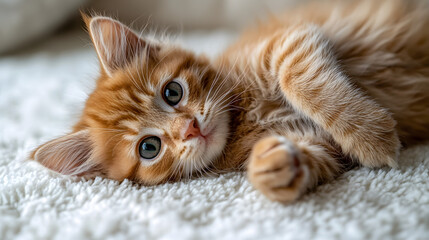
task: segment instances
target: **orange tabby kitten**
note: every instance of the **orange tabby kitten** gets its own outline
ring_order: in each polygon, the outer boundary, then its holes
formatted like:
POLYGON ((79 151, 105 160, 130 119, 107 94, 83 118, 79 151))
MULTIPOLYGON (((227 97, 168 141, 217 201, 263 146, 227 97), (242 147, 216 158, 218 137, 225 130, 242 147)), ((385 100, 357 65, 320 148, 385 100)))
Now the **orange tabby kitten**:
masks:
POLYGON ((416 1, 382 0, 352 2, 316 3, 291 11, 244 34, 240 40, 214 62, 177 47, 145 39, 117 21, 106 17, 84 17, 100 61, 101 71, 95 91, 89 96, 80 120, 69 134, 41 145, 32 155, 34 159, 50 169, 64 174, 82 176, 102 176, 118 180, 128 179, 148 185, 172 181, 207 171, 221 172, 247 169, 250 182, 270 199, 283 202, 292 202, 319 183, 333 179, 354 162, 370 167, 395 166, 400 146, 413 144, 429 137, 429 7, 416 1))

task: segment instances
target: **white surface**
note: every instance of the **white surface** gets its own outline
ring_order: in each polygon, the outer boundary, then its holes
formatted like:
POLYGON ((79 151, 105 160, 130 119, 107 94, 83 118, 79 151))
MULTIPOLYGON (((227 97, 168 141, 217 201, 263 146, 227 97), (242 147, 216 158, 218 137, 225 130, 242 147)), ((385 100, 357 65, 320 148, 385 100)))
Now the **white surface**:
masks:
MULTIPOLYGON (((401 156, 399 170, 383 169, 378 170, 358 169, 348 172, 332 182, 321 186, 295 204, 286 207, 269 201, 251 187, 242 173, 232 173, 216 178, 207 178, 152 187, 139 186, 126 181, 122 183, 100 179, 86 181, 59 176, 42 169, 34 163, 25 161, 30 149, 39 143, 66 132, 77 117, 87 92, 91 89, 98 66, 96 58, 84 35, 67 34, 25 53, 0 58, 0 239, 213 239, 429 239, 429 144, 407 150, 401 156)), ((219 33, 202 35, 194 34, 184 39, 186 43, 199 51, 207 49, 213 54, 230 38, 219 33)))

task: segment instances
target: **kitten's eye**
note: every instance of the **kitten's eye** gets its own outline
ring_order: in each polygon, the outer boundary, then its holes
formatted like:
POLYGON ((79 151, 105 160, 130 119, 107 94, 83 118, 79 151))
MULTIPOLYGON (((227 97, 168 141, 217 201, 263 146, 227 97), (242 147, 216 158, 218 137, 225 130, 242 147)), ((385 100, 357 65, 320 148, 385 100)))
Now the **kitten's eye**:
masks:
POLYGON ((180 84, 174 81, 172 81, 165 86, 164 91, 164 98, 167 103, 172 106, 177 105, 180 101, 182 97, 183 93, 183 90, 180 84))
POLYGON ((161 139, 155 136, 151 136, 142 140, 139 146, 139 153, 142 158, 147 159, 151 159, 155 158, 158 154, 160 150, 161 146, 161 139))

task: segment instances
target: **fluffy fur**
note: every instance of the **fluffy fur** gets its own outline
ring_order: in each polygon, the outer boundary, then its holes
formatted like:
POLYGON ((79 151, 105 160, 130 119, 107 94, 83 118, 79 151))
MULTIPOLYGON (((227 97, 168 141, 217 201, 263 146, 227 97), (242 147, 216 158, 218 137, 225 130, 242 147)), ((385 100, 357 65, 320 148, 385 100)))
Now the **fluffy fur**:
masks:
POLYGON ((117 180, 130 179, 147 185, 176 180, 205 172, 221 172, 247 169, 249 178, 253 185, 272 200, 291 203, 319 183, 332 179, 355 163, 370 167, 396 166, 396 160, 401 144, 406 146, 429 137, 429 33, 425 28, 429 23, 429 7, 422 2, 393 0, 366 1, 317 2, 286 13, 243 34, 241 38, 214 62, 177 47, 147 40, 115 20, 104 17, 84 17, 100 60, 101 72, 96 88, 88 99, 80 121, 75 125, 71 134, 44 144, 34 151, 33 158, 49 168, 64 174, 84 176, 100 175, 117 180), (162 142, 161 151, 155 159, 147 160, 140 158, 137 148, 141 140, 148 136, 158 136, 162 142), (171 107, 162 97, 163 87, 174 79, 184 88, 184 96, 178 105, 171 107), (188 139, 185 132, 190 123, 195 123, 201 135, 188 139))

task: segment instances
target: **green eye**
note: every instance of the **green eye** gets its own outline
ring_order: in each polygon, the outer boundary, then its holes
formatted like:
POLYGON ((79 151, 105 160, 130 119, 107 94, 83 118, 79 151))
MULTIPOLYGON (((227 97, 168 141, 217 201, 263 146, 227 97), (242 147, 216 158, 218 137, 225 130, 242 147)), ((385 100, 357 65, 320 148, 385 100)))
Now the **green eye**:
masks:
POLYGON ((146 138, 143 140, 142 140, 139 146, 139 153, 142 158, 147 159, 152 159, 156 157, 160 151, 161 145, 161 141, 158 137, 154 136, 146 138))
POLYGON ((172 81, 165 86, 164 93, 164 98, 167 103, 172 106, 173 106, 177 105, 180 101, 182 97, 183 93, 183 90, 180 84, 174 81, 172 81))

